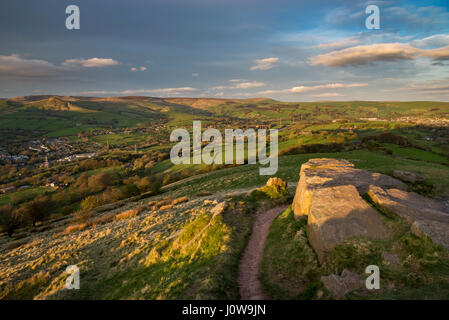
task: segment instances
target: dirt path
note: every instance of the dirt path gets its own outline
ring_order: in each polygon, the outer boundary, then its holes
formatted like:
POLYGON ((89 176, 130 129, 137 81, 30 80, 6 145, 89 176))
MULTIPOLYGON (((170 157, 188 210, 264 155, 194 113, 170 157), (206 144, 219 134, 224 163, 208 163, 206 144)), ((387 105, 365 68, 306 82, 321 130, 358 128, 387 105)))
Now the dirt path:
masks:
POLYGON ((279 206, 271 209, 267 211, 263 211, 258 213, 255 220, 252 233, 244 253, 243 257, 240 262, 238 279, 240 296, 242 300, 270 299, 270 297, 263 292, 261 284, 258 278, 260 265, 263 255, 264 244, 272 222, 276 216, 284 210, 288 206, 279 206))

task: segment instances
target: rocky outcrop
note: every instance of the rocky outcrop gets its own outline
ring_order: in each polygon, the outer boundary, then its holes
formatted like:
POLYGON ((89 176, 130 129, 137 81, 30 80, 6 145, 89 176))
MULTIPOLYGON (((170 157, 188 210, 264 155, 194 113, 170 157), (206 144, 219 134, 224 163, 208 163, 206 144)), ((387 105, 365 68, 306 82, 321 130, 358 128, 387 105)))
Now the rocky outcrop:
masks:
POLYGON ((393 186, 397 188, 406 188, 405 184, 388 176, 354 168, 353 164, 346 160, 336 159, 311 159, 301 167, 300 177, 292 207, 297 218, 308 215, 308 223, 307 228, 309 241, 317 254, 320 262, 324 262, 327 256, 335 246, 344 243, 345 239, 356 236, 362 236, 374 239, 388 239, 389 233, 378 212, 367 203, 360 195, 367 192, 372 184, 387 186, 393 186))
MULTIPOLYGON (((336 245, 343 244, 346 238, 362 236, 373 239, 389 239, 389 230, 384 224, 379 212, 360 196, 366 194, 378 205, 388 211, 393 212, 403 217, 410 223, 412 232, 418 236, 427 237, 449 250, 449 212, 448 203, 425 197, 412 192, 405 191, 407 187, 403 182, 383 174, 357 169, 348 160, 334 159, 311 159, 301 167, 300 177, 292 207, 296 218, 307 216, 307 229, 309 241, 322 264, 336 245)), ((417 182, 420 178, 414 177, 417 182)))
POLYGON ((362 236, 377 239, 387 239, 389 234, 387 229, 383 224, 379 213, 366 202, 361 197, 355 187, 351 185, 328 187, 315 190, 311 202, 308 214, 308 222, 307 229, 309 241, 317 254, 320 262, 324 262, 327 255, 337 245, 343 243, 346 238, 357 236, 362 236))
POLYGON ((411 231, 416 235, 422 237, 427 236, 436 243, 449 250, 449 209, 447 204, 442 201, 428 198, 412 192, 406 192, 402 190, 394 189, 384 189, 378 186, 370 186, 368 194, 375 203, 381 207, 397 214, 403 217, 411 226, 411 231))
POLYGON ((292 208, 296 216, 308 215, 314 192, 322 188, 349 185, 354 186, 360 194, 365 194, 369 189, 370 184, 386 188, 395 188, 405 190, 407 186, 402 182, 389 176, 382 174, 354 168, 354 165, 346 160, 321 158, 323 159, 312 159, 302 165, 300 173, 300 179, 296 191, 295 197, 293 201, 292 208))

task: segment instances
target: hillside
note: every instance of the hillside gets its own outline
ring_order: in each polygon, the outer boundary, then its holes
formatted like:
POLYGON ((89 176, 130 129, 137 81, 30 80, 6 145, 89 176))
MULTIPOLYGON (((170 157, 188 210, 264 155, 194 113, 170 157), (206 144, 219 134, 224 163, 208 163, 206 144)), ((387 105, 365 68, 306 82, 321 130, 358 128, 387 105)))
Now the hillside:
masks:
POLYGON ((435 218, 411 222, 422 232, 413 233, 410 225, 402 224, 402 213, 419 209, 422 202, 430 205, 425 209, 441 211, 438 205, 449 201, 449 103, 429 102, 309 102, 287 103, 266 99, 209 99, 195 98, 27 96, 0 100, 0 190, 0 299, 235 299, 255 296, 278 299, 384 298, 441 298, 448 292, 444 278, 448 276, 444 249, 446 239, 435 226, 435 218), (173 164, 169 158, 172 144, 168 139, 173 129, 182 128, 192 131, 192 120, 201 120, 203 129, 213 127, 222 132, 226 129, 279 129, 279 166, 275 176, 288 184, 265 185, 270 177, 259 175, 259 165, 239 164, 173 164), (354 167, 339 165, 353 176, 342 185, 330 185, 336 192, 316 191, 323 203, 339 205, 338 211, 321 205, 326 214, 316 209, 298 216, 298 205, 303 208, 309 197, 293 201, 301 170, 312 159, 347 159, 354 167), (348 277, 353 280, 363 275, 362 267, 372 259, 387 270, 386 279, 391 287, 384 291, 335 296, 320 278, 342 281, 348 277), (332 235, 332 228, 323 232, 312 227, 303 215, 315 218, 340 212, 354 204, 368 213, 370 223, 365 225, 360 217, 343 224, 344 238, 356 237, 355 242, 332 242, 323 235, 332 235), (82 291, 65 290, 66 266, 76 264, 80 268, 82 291), (379 256, 383 251, 400 257, 406 269, 393 270, 379 256), (366 235, 372 236, 372 241, 359 241, 360 233, 353 233, 354 224, 366 235), (393 248, 391 238, 384 237, 390 230, 402 248, 393 248), (337 194, 352 195, 352 200, 344 202, 337 194), (409 203, 399 203, 397 198, 411 198, 409 203), (388 218, 389 209, 401 218, 388 218), (362 180, 367 178, 362 190, 357 189, 362 180), (346 259, 349 253, 355 255, 353 260, 346 259), (401 279, 401 272, 411 275, 401 279), (329 256, 332 264, 324 264, 329 256), (252 272, 257 267, 261 274, 252 272))
MULTIPOLYGON (((11 242, 5 237, 1 237, 0 289, 3 298, 73 299, 239 299, 238 268, 256 216, 280 204, 291 205, 301 165, 311 158, 333 156, 333 154, 281 156, 281 169, 278 175, 289 181, 288 196, 277 199, 270 199, 254 193, 255 188, 264 185, 267 178, 259 177, 256 168, 248 165, 216 171, 166 186, 162 195, 153 197, 149 194, 108 205, 53 221, 49 221, 21 235, 11 242), (65 290, 66 265, 77 264, 81 274, 81 291, 65 290)), ((333 297, 319 281, 319 276, 342 271, 345 266, 360 271, 364 263, 372 264, 370 253, 358 252, 354 259, 346 262, 344 252, 338 250, 358 250, 357 247, 339 247, 332 257, 335 264, 321 268, 311 245, 303 236, 304 220, 294 221, 292 210, 288 209, 276 218, 268 236, 261 268, 263 288, 274 298, 328 299, 333 297), (295 291, 288 283, 298 283, 295 291)), ((413 254, 422 270, 440 270, 427 273, 427 278, 418 270, 416 281, 412 284, 406 282, 406 289, 397 291, 398 283, 402 283, 398 275, 405 271, 394 270, 387 277, 397 285, 381 292, 383 297, 390 296, 408 298, 444 297, 447 288, 432 289, 426 285, 440 286, 441 274, 447 276, 448 267, 439 256, 448 253, 436 245, 406 232, 398 221, 392 220, 387 228, 399 228, 397 232, 406 246, 399 254, 413 254), (425 256, 421 256, 418 250, 425 250, 425 256), (435 252, 438 256, 426 261, 435 252)), ((345 155, 360 168, 382 167, 382 158, 373 154, 349 153, 345 155)), ((397 164, 397 169, 411 169, 413 161, 397 164)), ((441 174, 449 175, 449 169, 441 167, 441 174)), ((361 297, 370 298, 370 294, 362 290, 361 297)), ((373 298, 379 296, 375 291, 373 298)))

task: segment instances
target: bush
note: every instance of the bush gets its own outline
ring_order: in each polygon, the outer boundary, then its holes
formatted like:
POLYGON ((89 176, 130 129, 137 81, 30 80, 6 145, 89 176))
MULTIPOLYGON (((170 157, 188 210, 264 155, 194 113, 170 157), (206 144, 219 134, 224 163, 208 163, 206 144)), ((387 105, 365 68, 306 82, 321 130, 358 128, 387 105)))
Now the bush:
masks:
POLYGON ((174 205, 176 205, 180 203, 187 202, 189 200, 187 196, 184 196, 173 200, 171 204, 174 205))
POLYGON ((92 212, 88 210, 83 210, 85 211, 77 211, 74 215, 76 221, 81 224, 83 223, 87 223, 92 216, 92 212))
POLYGON ((118 201, 123 198, 123 194, 121 190, 115 187, 108 187, 103 193, 102 197, 103 199, 103 203, 110 203, 118 201))
POLYGON ((48 196, 41 196, 33 200, 24 204, 19 208, 18 213, 22 218, 23 220, 28 222, 33 226, 35 226, 37 222, 42 221, 49 213, 48 209, 50 206, 50 200, 48 196))
POLYGON ((139 212, 139 210, 135 209, 131 209, 120 213, 115 216, 114 220, 119 220, 126 219, 137 216, 139 212))
POLYGON ((344 150, 344 144, 340 143, 329 143, 327 144, 308 144, 299 146, 295 146, 281 151, 280 150, 279 155, 289 155, 297 154, 320 153, 325 153, 340 152, 344 150))
POLYGON ((101 196, 87 196, 81 203, 81 207, 83 210, 95 208, 102 205, 103 203, 101 198, 99 197, 101 196))
POLYGON ((64 216, 71 214, 74 210, 71 206, 64 206, 61 210, 61 214, 64 216))
POLYGON ((203 190, 198 192, 197 191, 196 196, 200 196, 199 197, 212 195, 212 193, 208 191, 203 190))
POLYGON ((119 180, 119 179, 116 174, 103 172, 99 172, 99 173, 93 175, 88 178, 88 187, 91 193, 92 192, 97 192, 101 191, 105 189, 109 186, 116 185, 119 180))
POLYGON ((8 236, 11 237, 14 231, 20 226, 21 222, 20 216, 13 209, 11 205, 7 205, 3 206, 0 206, 0 227, 1 227, 3 231, 7 232, 8 236))
POLYGON ((140 194, 140 191, 138 187, 134 184, 128 184, 123 187, 123 193, 125 198, 128 198, 140 194))
POLYGON ((89 224, 85 223, 82 224, 70 225, 65 229, 65 233, 68 234, 78 231, 80 231, 84 230, 89 227, 89 224))

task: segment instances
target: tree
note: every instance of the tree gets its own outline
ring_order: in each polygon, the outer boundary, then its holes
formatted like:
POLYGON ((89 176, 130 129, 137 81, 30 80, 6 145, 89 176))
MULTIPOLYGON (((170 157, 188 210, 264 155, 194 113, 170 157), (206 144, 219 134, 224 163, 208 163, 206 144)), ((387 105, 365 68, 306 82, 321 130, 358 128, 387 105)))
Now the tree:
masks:
POLYGON ((3 205, 5 206, 0 206, 0 225, 3 231, 7 232, 8 236, 11 237, 14 231, 20 226, 21 222, 20 215, 15 211, 14 211, 12 206, 10 205, 3 205))
POLYGON ((121 190, 116 187, 109 187, 103 192, 102 197, 104 203, 110 203, 115 202, 119 200, 123 197, 121 190))
POLYGON ((131 197, 140 194, 140 191, 138 187, 134 184, 128 184, 123 187, 123 193, 125 198, 131 197))
POLYGON ((101 191, 105 189, 109 186, 114 186, 112 185, 118 184, 117 183, 119 179, 117 175, 117 174, 112 173, 100 172, 94 175, 93 175, 88 178, 88 186, 91 191, 92 192, 96 192, 101 191))
POLYGON ((50 200, 48 196, 40 196, 34 200, 27 202, 20 207, 18 212, 24 220, 28 221, 32 226, 35 226, 37 222, 42 221, 48 213, 48 209, 50 206, 50 200))

